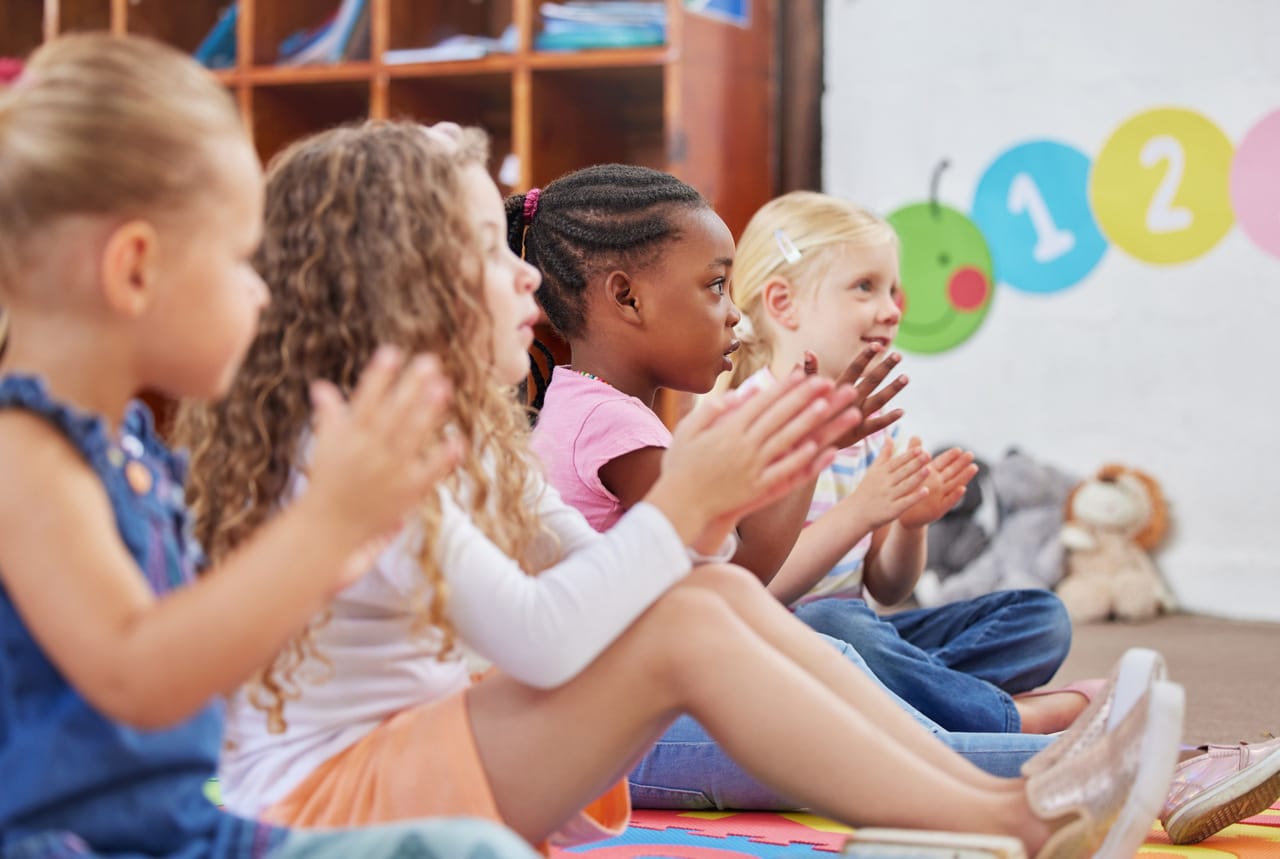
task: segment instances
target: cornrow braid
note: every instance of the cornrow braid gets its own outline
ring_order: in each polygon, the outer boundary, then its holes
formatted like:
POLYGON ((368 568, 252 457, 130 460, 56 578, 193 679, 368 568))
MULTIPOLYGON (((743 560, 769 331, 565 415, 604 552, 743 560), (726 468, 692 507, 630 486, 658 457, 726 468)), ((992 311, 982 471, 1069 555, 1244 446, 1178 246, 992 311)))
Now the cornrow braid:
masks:
POLYGON ((676 210, 710 207, 708 203, 695 189, 669 174, 643 167, 609 164, 584 168, 561 177, 541 190, 533 217, 525 220, 525 195, 515 195, 506 200, 509 244, 513 251, 540 270, 544 279, 536 295, 553 327, 566 339, 581 334, 585 325, 584 293, 593 274, 622 266, 636 271, 655 260, 662 245, 679 237, 673 216, 676 210))

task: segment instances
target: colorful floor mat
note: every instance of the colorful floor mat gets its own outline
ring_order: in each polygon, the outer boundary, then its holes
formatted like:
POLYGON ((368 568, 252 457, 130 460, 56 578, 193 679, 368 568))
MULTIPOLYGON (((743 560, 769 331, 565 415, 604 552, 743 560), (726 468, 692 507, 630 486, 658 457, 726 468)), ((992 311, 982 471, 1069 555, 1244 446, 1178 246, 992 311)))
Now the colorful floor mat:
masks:
MULTIPOLYGON (((581 848, 552 852, 559 859, 729 859, 791 857, 816 854, 815 858, 837 853, 849 828, 814 815, 752 812, 680 812, 636 810, 629 829, 618 837, 581 848)), ((1280 859, 1280 802, 1274 808, 1227 828, 1199 845, 1173 846, 1157 823, 1138 854, 1151 857, 1180 857, 1190 859, 1280 859)))

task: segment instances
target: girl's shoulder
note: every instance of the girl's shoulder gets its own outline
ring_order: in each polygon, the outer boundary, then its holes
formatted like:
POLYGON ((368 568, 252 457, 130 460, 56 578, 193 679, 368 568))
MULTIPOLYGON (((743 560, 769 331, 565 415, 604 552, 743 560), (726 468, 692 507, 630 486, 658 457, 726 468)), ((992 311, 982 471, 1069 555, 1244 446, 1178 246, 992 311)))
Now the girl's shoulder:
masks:
POLYGON ((109 458, 113 449, 118 446, 126 454, 136 459, 146 458, 163 463, 180 478, 185 469, 185 459, 168 448, 156 430, 153 416, 148 406, 139 400, 129 403, 118 438, 114 437, 105 420, 101 416, 53 398, 41 377, 23 374, 12 374, 0 378, 0 410, 10 409, 22 411, 40 418, 70 441, 93 466, 102 455, 109 458))

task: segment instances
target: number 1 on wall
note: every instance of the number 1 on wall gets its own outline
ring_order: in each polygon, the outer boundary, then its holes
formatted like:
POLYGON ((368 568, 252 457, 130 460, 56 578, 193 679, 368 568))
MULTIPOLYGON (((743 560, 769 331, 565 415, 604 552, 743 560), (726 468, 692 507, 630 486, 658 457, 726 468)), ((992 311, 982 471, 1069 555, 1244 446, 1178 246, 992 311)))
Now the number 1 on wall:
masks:
POLYGON ((1076 238, 1073 233, 1057 226, 1041 193, 1033 178, 1028 173, 1019 173, 1010 184, 1007 206, 1012 215, 1027 213, 1036 235, 1036 243, 1033 250, 1033 258, 1040 263, 1048 263, 1070 252, 1076 246, 1076 238))

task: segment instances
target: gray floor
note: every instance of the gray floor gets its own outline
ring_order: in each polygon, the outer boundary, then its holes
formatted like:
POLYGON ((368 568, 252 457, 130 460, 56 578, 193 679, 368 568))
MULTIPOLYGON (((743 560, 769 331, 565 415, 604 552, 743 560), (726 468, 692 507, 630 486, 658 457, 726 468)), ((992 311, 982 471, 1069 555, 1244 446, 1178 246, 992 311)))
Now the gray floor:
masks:
POLYGON ((1077 627, 1070 655, 1054 681, 1065 682, 1083 678, 1108 676, 1111 664, 1130 646, 1150 647, 1164 654, 1170 678, 1185 686, 1187 704, 1183 738, 1190 743, 1267 739, 1280 734, 1280 624, 1236 622, 1194 615, 1176 614, 1139 624, 1105 623, 1077 627))

